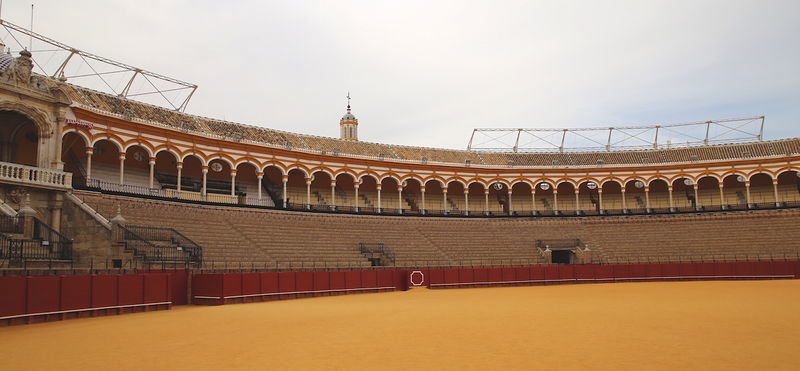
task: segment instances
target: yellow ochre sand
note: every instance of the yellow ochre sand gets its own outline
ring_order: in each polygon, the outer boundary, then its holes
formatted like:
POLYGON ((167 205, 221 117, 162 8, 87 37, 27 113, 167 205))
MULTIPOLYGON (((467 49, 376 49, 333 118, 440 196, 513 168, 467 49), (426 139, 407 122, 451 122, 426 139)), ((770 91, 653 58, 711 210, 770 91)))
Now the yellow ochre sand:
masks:
POLYGON ((406 292, 364 294, 211 307, 195 306, 178 307, 173 310, 0 328, 0 370, 181 370, 356 369, 631 369, 734 369, 751 370, 800 369, 800 280, 774 281, 683 282, 602 284, 438 290, 417 289, 406 292))

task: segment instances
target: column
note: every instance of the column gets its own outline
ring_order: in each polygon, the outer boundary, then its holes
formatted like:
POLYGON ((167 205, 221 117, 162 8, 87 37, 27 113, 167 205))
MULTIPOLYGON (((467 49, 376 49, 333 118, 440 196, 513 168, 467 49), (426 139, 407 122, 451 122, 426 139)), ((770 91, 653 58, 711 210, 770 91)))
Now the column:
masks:
POLYGON ((257 189, 258 187, 257 195, 257 199, 260 201, 262 198, 262 182, 264 173, 262 171, 258 171, 257 174, 257 189))
POLYGON ((332 179, 330 184, 331 188, 331 209, 334 210, 335 210, 336 206, 336 195, 335 191, 336 183, 335 177, 334 179, 332 179))
POLYGON ((646 212, 648 212, 649 213, 651 209, 650 203, 649 190, 649 185, 644 187, 645 194, 646 208, 646 212))
POLYGON ((377 209, 378 213, 380 213, 382 208, 382 198, 381 194, 382 184, 376 184, 377 196, 377 209))
POLYGON ((513 189, 510 187, 507 188, 508 211, 508 215, 513 215, 512 200, 513 193, 513 189))
POLYGON ((602 188, 598 188, 598 205, 599 213, 602 214, 604 210, 603 205, 603 201, 602 196, 603 192, 602 188))
POLYGON ((307 177, 306 180, 307 189, 306 205, 306 209, 310 209, 311 207, 311 198, 310 193, 311 195, 310 188, 312 181, 313 178, 309 177, 307 177))
POLYGON ((358 194, 359 188, 359 183, 357 182, 354 183, 355 195, 355 211, 358 212, 359 204, 359 192, 358 194))
MULTIPOLYGON (((177 177, 176 190, 177 194, 180 194, 182 186, 182 167, 183 163, 182 162, 178 162, 176 163, 177 173, 177 177)), ((203 189, 205 189, 205 175, 204 176, 204 182, 203 189)), ((203 174, 208 174, 207 173, 207 169, 206 168, 206 173, 203 174)))
POLYGON ((465 215, 469 215, 469 200, 468 196, 469 192, 468 189, 465 189, 464 192, 465 209, 464 211, 465 215))
POLYGON ((154 157, 150 157, 149 160, 149 188, 154 188, 154 166, 156 162, 156 158, 154 157))
POLYGON ((402 185, 398 185, 398 200, 399 202, 398 207, 398 211, 401 215, 402 213, 403 208, 403 204, 402 193, 403 187, 402 185))
POLYGON ((203 165, 201 169, 202 175, 203 175, 202 182, 201 193, 202 199, 206 200, 205 199, 207 195, 207 182, 208 166, 204 165, 203 165))
POLYGON ((420 189, 421 190, 422 206, 421 214, 424 215, 425 215, 426 211, 425 193, 426 188, 423 184, 420 189))
POLYGON ((745 183, 746 192, 746 196, 747 208, 750 208, 751 206, 750 184, 750 182, 748 179, 745 183))
POLYGON ((120 162, 119 171, 119 184, 124 184, 124 162, 126 157, 126 153, 124 152, 120 152, 119 158, 120 162))
POLYGON ((553 189, 554 199, 554 215, 558 215, 559 214, 558 199, 557 195, 558 193, 556 188, 553 189))
POLYGON ((579 215, 581 210, 580 205, 580 201, 579 196, 580 192, 578 188, 576 188, 575 191, 575 210, 576 216, 578 213, 579 215))
POLYGON ((725 205, 724 186, 722 182, 719 183, 720 204, 720 208, 723 210, 726 208, 725 205))
POLYGON ((623 214, 628 212, 627 208, 626 197, 626 192, 624 184, 621 189, 623 214))
POLYGON ((531 189, 532 208, 532 215, 536 215, 536 201, 535 192, 536 186, 534 185, 531 189))
POLYGON ((443 203, 442 210, 443 208, 443 213, 446 214, 448 213, 447 194, 447 189, 445 188, 443 188, 443 203))
POLYGON ((692 185, 694 193, 695 201, 695 208, 696 210, 700 210, 699 193, 699 185, 696 183, 692 185))
POLYGON ((288 207, 287 186, 288 180, 288 175, 282 175, 282 199, 283 207, 286 208, 288 207))
POLYGON ((773 179, 772 184, 773 182, 773 188, 775 204, 776 207, 780 207, 780 202, 778 190, 778 179, 773 179))
POLYGON ((484 210, 484 214, 487 215, 489 214, 489 204, 488 200, 490 191, 487 187, 485 190, 484 188, 485 201, 484 210))
POLYGON ((87 162, 86 175, 87 181, 92 178, 91 177, 92 159, 93 150, 93 147, 86 147, 87 162))
POLYGON ((673 187, 671 184, 668 186, 669 200, 669 206, 670 212, 674 212, 676 210, 674 210, 673 191, 673 187))
POLYGON ((235 191, 235 187, 237 170, 235 169, 231 169, 231 197, 235 197, 236 196, 235 191))

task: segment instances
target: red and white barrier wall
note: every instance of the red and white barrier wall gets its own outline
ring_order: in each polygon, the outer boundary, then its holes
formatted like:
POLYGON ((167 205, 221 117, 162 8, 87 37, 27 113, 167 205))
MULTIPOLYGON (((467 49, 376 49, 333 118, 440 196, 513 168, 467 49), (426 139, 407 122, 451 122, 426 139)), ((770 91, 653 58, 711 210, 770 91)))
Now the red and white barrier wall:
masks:
POLYGON ((694 280, 743 279, 784 279, 800 277, 800 261, 775 261, 771 262, 719 262, 695 263, 539 266, 504 268, 472 268, 344 271, 235 273, 192 273, 180 270, 165 273, 141 272, 135 274, 103 275, 13 276, 0 277, 0 325, 41 322, 71 318, 124 313, 169 308, 173 305, 186 304, 188 295, 193 304, 213 305, 319 296, 403 290, 415 287, 443 288, 602 282, 694 280), (187 294, 191 284, 191 296, 187 294))
POLYGON ((41 322, 71 318, 125 313, 161 309, 169 309, 173 303, 171 279, 170 274, 158 273, 142 273, 119 275, 76 275, 0 277, 0 325, 41 322))
POLYGON ((359 271, 284 272, 196 274, 192 276, 192 303, 199 304, 215 305, 231 303, 287 299, 301 297, 333 295, 400 290, 405 290, 407 272, 402 270, 364 270, 359 271))

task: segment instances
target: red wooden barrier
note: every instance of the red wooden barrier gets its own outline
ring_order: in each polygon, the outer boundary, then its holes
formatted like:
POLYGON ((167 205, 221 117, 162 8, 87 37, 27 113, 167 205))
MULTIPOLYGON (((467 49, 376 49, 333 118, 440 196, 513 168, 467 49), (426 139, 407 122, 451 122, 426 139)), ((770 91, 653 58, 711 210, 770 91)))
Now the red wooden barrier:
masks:
MULTIPOLYGON (((347 285, 345 272, 341 271, 330 272, 330 288, 334 290, 343 290, 347 288, 347 285)), ((403 278, 405 281, 405 276, 403 278)))
POLYGON ((359 271, 346 271, 345 274, 346 289, 354 289, 361 288, 361 275, 359 271))
POLYGON ((485 282, 489 281, 489 276, 488 269, 484 268, 474 268, 473 271, 474 282, 478 283, 481 282, 485 282))
POLYGON ((461 282, 459 276, 459 269, 446 269, 444 272, 444 279, 445 283, 459 283, 461 282))
POLYGON ((77 275, 75 276, 62 276, 61 281, 61 310, 72 310, 88 308, 92 307, 91 297, 92 291, 92 276, 86 275, 77 275))
POLYGON ((366 270, 361 272, 361 288, 378 288, 377 281, 377 272, 373 270, 366 270))
POLYGON ((0 277, 0 299, 0 317, 3 317, 19 315, 26 313, 26 301, 27 281, 26 277, 0 277))

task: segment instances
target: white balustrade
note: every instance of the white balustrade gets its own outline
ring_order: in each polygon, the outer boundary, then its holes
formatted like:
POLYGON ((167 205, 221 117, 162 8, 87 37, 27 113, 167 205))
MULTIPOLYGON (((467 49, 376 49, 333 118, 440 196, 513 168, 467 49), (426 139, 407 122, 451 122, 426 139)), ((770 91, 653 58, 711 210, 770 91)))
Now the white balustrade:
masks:
POLYGON ((72 188, 72 174, 67 172, 23 165, 14 163, 0 162, 0 181, 4 181, 18 183, 26 185, 41 186, 51 188, 72 188))

